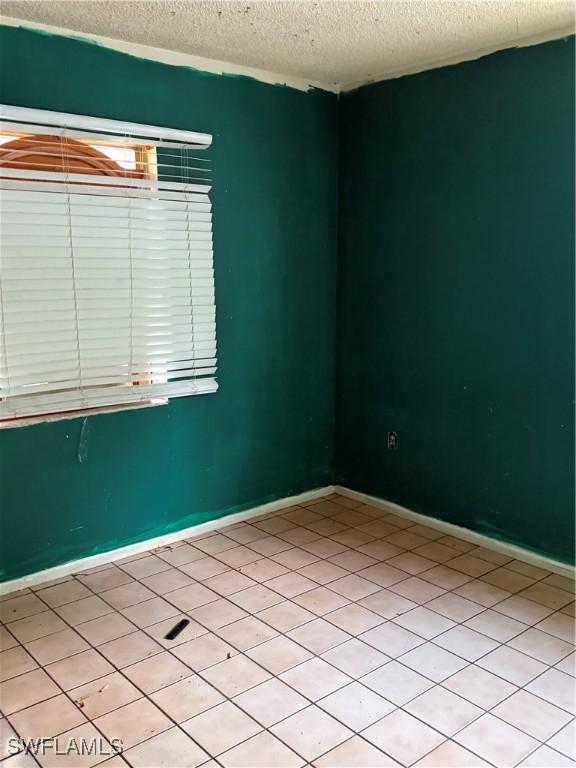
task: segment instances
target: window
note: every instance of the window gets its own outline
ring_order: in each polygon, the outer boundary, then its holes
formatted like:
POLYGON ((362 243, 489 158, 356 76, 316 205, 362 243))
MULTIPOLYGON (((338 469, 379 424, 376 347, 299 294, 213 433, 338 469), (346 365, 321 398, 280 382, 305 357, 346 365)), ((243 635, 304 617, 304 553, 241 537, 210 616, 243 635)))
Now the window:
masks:
POLYGON ((112 408, 160 404, 173 397, 216 391, 216 348, 209 163, 201 154, 212 138, 203 134, 11 107, 1 107, 0 140, 0 426, 13 426, 31 417, 57 417, 112 408))

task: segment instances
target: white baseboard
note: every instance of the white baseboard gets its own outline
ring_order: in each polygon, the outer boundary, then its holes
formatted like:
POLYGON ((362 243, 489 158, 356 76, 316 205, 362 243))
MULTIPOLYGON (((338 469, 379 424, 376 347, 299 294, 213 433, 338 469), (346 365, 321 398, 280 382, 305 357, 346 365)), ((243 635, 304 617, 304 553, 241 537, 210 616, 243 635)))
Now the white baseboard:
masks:
POLYGON ((509 556, 513 558, 553 572, 571 579, 576 578, 576 567, 568 565, 550 558, 535 553, 523 548, 485 535, 466 528, 412 511, 393 502, 388 501, 341 486, 335 485, 334 492, 365 503, 437 530, 447 535, 451 535, 477 545, 509 556))
POLYGON ((62 578, 74 573, 79 573, 98 566, 109 563, 190 537, 216 530, 265 514, 275 512, 288 507, 309 502, 333 493, 335 486, 326 486, 254 507, 210 521, 99 554, 75 560, 12 580, 0 583, 0 596, 23 589, 33 587, 62 578))
POLYGON ((456 525, 412 511, 395 503, 341 486, 327 486, 254 507, 194 526, 106 552, 72 561, 9 581, 0 583, 0 595, 36 586, 115 561, 184 539, 220 529, 261 515, 278 511, 291 506, 307 503, 335 492, 440 531, 447 535, 452 535, 475 544, 572 579, 576 577, 576 568, 537 554, 518 546, 504 542, 456 525))

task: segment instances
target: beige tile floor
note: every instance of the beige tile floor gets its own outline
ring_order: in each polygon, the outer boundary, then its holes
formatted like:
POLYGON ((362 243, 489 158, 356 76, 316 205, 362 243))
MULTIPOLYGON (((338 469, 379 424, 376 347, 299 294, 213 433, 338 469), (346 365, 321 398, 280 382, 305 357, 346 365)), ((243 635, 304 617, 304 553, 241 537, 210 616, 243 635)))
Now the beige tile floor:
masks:
MULTIPOLYGON (((574 586, 568 579, 341 496, 336 495, 115 562, 55 583, 6 596, 0 603, 0 760, 7 755, 6 737, 57 737, 60 746, 71 737, 123 740, 122 756, 58 756, 49 750, 37 759, 42 766, 132 766, 136 768, 215 766, 350 766, 532 766, 538 768, 575 765, 574 640, 574 586), (173 642, 163 637, 183 616, 191 622, 173 642)), ((21 768, 38 764, 31 754, 5 758, 0 768, 21 768)))

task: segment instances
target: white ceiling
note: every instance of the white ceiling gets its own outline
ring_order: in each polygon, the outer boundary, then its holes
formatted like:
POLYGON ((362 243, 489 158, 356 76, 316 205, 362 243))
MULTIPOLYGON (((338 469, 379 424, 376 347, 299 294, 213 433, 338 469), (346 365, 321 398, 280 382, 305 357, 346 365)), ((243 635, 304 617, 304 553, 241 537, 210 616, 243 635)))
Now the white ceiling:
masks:
POLYGON ((226 62, 342 88, 469 58, 519 43, 568 33, 574 24, 574 4, 563 0, 382 0, 375 2, 360 0, 321 0, 314 2, 299 0, 244 0, 240 1, 198 0, 2 0, 2 13, 11 17, 226 62))

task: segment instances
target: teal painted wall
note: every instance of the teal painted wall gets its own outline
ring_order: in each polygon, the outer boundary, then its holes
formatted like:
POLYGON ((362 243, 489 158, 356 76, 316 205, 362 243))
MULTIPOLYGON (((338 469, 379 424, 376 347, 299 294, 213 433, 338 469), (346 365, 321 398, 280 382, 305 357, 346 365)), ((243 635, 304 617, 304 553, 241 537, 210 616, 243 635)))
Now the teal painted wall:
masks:
POLYGON ((573 124, 573 40, 502 53, 477 61, 370 86, 338 100, 323 92, 303 93, 242 78, 215 76, 135 58, 80 41, 12 28, 0 28, 0 97, 7 103, 213 132, 215 265, 220 391, 215 395, 175 400, 166 407, 94 417, 71 420, 0 432, 0 581, 181 528, 263 502, 337 481, 429 514, 567 560, 573 551, 573 124), (399 450, 386 451, 386 431, 399 432, 399 450))
POLYGON ((573 395, 574 177, 574 39, 501 53, 476 61, 377 84, 344 97, 341 103, 338 380, 337 385, 337 477, 341 483, 425 513, 569 561, 574 555, 573 395), (399 450, 387 451, 387 431, 398 431, 399 450))
POLYGON ((81 418, 0 432, 0 581, 211 519, 239 509, 326 484, 332 480, 334 398, 337 165, 337 98, 322 92, 305 93, 244 78, 213 76, 130 57, 92 44, 4 26, 0 34, 0 95, 4 103, 177 127, 213 133, 215 271, 220 388, 217 394, 176 400, 164 407, 89 418, 84 436, 85 461, 79 461, 81 418))

